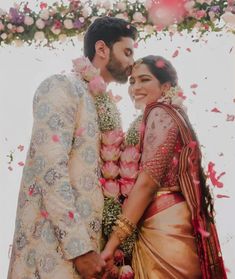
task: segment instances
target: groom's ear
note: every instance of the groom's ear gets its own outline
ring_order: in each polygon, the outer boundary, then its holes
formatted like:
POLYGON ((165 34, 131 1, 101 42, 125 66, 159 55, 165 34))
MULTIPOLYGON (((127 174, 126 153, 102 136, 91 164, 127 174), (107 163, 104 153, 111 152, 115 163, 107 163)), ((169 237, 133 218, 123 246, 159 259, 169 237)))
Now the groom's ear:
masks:
POLYGON ((108 57, 109 60, 110 49, 109 48, 103 40, 100 40, 95 43, 95 48, 96 54, 99 58, 103 60, 104 59, 105 61, 108 57))

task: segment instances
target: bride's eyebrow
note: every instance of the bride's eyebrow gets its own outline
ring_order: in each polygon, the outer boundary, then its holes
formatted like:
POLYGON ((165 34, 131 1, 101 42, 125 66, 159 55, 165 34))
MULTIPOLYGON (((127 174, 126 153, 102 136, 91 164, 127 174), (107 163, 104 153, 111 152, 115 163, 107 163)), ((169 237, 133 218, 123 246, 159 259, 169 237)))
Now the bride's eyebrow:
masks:
POLYGON ((142 74, 137 77, 140 78, 146 77, 151 78, 153 76, 146 74, 142 74))

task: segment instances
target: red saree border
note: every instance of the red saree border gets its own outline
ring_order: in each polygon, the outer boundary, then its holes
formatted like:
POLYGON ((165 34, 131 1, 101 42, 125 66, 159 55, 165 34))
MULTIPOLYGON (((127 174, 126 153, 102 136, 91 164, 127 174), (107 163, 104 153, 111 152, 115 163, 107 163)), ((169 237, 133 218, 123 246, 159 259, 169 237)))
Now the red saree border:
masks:
POLYGON ((169 208, 181 202, 185 201, 185 200, 182 194, 178 192, 174 192, 170 193, 163 194, 160 196, 156 196, 152 202, 150 204, 144 213, 142 219, 145 220, 164 210, 169 208))

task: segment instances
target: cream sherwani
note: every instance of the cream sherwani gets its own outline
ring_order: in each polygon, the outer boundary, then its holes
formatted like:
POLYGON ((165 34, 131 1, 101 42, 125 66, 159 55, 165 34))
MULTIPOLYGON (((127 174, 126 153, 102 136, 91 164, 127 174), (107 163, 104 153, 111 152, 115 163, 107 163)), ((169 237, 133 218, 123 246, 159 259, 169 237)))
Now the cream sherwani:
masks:
POLYGON ((100 136, 98 127, 97 116, 93 98, 87 88, 87 82, 74 76, 55 75, 42 82, 36 92, 34 99, 34 122, 30 147, 28 152, 20 189, 12 254, 9 270, 8 279, 78 279, 79 276, 73 267, 71 259, 83 254, 91 250, 100 251, 103 202, 103 196, 98 180, 100 176, 99 162, 100 136))

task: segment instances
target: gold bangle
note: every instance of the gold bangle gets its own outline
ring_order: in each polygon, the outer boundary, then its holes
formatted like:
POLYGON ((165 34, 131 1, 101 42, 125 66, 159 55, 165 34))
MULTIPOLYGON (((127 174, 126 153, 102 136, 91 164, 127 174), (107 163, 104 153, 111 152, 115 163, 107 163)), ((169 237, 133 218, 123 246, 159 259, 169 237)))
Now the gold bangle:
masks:
POLYGON ((133 232, 136 228, 136 225, 133 223, 126 217, 122 214, 121 214, 118 216, 119 220, 120 220, 125 224, 131 228, 133 232))
POLYGON ((113 229, 113 234, 114 234, 119 238, 120 242, 123 242, 129 235, 118 226, 114 226, 113 229))

